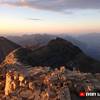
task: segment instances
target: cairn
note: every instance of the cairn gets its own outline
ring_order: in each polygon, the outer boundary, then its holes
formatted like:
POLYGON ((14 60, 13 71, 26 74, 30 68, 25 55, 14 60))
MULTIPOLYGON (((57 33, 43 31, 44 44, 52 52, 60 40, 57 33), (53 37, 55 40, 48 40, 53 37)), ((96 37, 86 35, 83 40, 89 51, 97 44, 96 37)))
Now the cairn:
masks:
POLYGON ((23 75, 19 75, 21 74, 16 71, 8 71, 6 74, 6 78, 5 91, 5 95, 9 96, 7 95, 9 95, 19 87, 22 86, 24 86, 23 83, 24 85, 24 81, 25 79, 23 75))

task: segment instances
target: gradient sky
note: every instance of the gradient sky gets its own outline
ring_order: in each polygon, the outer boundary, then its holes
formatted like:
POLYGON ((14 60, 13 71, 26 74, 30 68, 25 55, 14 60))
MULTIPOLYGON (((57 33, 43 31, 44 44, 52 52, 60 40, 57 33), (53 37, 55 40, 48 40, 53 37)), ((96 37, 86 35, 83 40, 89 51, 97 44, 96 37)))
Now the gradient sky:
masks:
POLYGON ((0 34, 6 34, 25 33, 73 33, 87 33, 100 32, 100 0, 0 0, 0 34))

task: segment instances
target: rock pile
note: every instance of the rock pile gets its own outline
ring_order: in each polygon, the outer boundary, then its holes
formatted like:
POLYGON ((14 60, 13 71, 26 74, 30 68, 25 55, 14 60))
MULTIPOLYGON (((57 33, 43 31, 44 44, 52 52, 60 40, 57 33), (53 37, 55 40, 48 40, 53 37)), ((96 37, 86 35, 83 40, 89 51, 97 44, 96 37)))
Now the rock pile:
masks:
POLYGON ((6 78, 5 91, 5 95, 9 95, 9 94, 14 92, 12 91, 14 91, 20 86, 21 86, 25 85, 24 78, 25 77, 16 71, 10 71, 6 73, 6 78))
MULTIPOLYGON (((8 99, 6 100, 70 100, 70 95, 69 90, 67 86, 67 80, 65 76, 64 77, 65 69, 64 67, 59 68, 61 69, 49 70, 50 71, 44 70, 44 71, 42 70, 38 72, 34 75, 32 76, 26 77, 20 73, 16 71, 10 71, 6 73, 6 77, 5 90, 5 95, 6 96, 2 97, 2 100, 8 99)), ((33 72, 36 71, 36 68, 34 71, 34 67, 33 69, 33 72)), ((38 66, 37 69, 38 71, 38 66)), ((32 72, 32 69, 31 70, 32 72)))

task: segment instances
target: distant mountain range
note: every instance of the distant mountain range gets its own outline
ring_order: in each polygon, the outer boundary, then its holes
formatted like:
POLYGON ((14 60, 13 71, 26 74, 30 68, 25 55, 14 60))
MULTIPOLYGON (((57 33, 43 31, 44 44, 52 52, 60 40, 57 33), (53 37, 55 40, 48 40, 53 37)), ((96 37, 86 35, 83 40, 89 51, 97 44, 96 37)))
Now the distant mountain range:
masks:
MULTIPOLYGON (((18 45, 14 44, 13 47, 13 48, 17 50, 11 51, 10 52, 11 57, 10 55, 9 57, 9 55, 5 57, 7 59, 5 60, 4 60, 3 64, 6 65, 7 65, 7 62, 5 61, 12 61, 13 63, 13 59, 16 58, 18 62, 22 63, 26 65, 30 65, 34 67, 35 66, 48 66, 52 68, 59 67, 59 66, 63 66, 63 65, 70 69, 76 68, 81 70, 83 72, 100 72, 100 62, 93 59, 85 55, 81 49, 74 45, 70 42, 61 38, 56 38, 51 40, 48 43, 43 46, 33 49, 21 47, 18 45)), ((8 41, 8 45, 12 48, 12 42, 8 41)), ((4 43, 6 41, 5 37, 4 39, 4 43)), ((5 47, 5 45, 3 45, 4 49, 5 47)), ((6 52, 5 48, 4 50, 6 52)))
POLYGON ((19 44, 24 47, 31 47, 32 46, 33 47, 39 45, 45 45, 46 44, 51 40, 57 37, 54 35, 49 35, 43 34, 45 35, 37 34, 32 34, 34 35, 30 35, 16 36, 7 36, 8 39, 15 42, 15 43, 19 44))
POLYGON ((21 45, 21 46, 30 48, 35 49, 42 46, 47 44, 50 40, 55 39, 57 37, 58 37, 62 38, 71 42, 75 45, 82 49, 85 48, 86 48, 87 45, 81 42, 73 37, 69 36, 65 34, 53 35, 51 35, 47 34, 49 35, 45 34, 31 34, 33 35, 29 35, 17 36, 9 36, 5 37, 8 38, 8 39, 15 42, 16 43, 21 45))
POLYGON ((62 38, 71 42, 75 45, 79 47, 82 51, 84 51, 85 54, 92 57, 92 58, 96 59, 100 61, 100 40, 99 42, 100 38, 100 34, 94 33, 95 34, 91 34, 79 35, 76 37, 69 36, 65 34, 60 34, 56 36, 57 35, 48 35, 44 34, 40 35, 42 34, 25 35, 18 37, 20 36, 8 36, 7 38, 10 40, 15 42, 16 43, 21 45, 25 47, 29 47, 33 49, 37 49, 35 48, 40 47, 47 44, 50 40, 55 39, 57 36, 62 38))

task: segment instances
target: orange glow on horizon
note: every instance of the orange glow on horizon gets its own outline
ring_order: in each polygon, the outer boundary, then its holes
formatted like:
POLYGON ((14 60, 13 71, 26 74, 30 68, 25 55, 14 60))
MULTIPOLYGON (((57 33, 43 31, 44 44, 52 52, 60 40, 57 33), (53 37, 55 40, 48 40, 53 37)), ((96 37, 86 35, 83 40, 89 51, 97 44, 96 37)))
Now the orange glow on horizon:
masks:
POLYGON ((77 22, 73 23, 75 22, 62 22, 64 21, 60 22, 53 22, 46 20, 48 21, 35 21, 21 20, 17 20, 13 18, 14 19, 8 18, 1 18, 0 21, 0 33, 74 33, 89 32, 100 32, 99 24, 98 22, 94 22, 92 25, 92 22, 80 22, 80 21, 76 23, 77 22))

